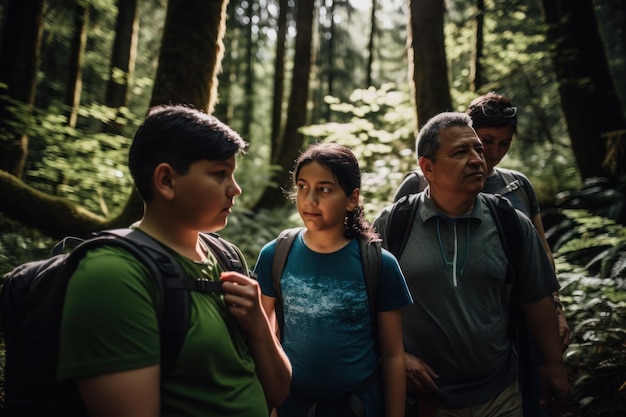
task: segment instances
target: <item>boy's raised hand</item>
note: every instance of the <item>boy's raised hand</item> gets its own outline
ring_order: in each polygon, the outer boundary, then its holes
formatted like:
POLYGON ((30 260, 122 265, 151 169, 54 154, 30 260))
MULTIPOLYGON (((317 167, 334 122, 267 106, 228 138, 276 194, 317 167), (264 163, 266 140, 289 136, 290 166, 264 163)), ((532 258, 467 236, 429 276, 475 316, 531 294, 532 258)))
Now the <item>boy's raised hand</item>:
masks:
POLYGON ((256 363, 258 375, 266 395, 267 401, 271 408, 282 403, 288 395, 291 381, 292 370, 288 359, 281 347, 277 337, 272 328, 261 303, 261 290, 257 281, 235 271, 228 271, 221 274, 220 278, 224 295, 224 300, 230 312, 248 336, 250 341, 249 346, 256 363))
POLYGON ((220 279, 223 283, 222 288, 224 295, 224 300, 230 312, 236 319, 241 327, 250 335, 264 326, 269 326, 269 322, 261 304, 261 290, 257 281, 250 278, 240 273, 232 271, 228 271, 221 274, 220 279))

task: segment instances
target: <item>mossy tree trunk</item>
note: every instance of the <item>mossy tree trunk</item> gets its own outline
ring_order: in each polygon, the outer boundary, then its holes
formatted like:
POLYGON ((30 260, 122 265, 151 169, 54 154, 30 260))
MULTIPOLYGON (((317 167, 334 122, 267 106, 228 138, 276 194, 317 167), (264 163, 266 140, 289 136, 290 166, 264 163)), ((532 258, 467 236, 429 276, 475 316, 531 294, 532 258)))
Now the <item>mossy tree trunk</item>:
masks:
POLYGON ((409 80, 412 90, 412 95, 416 112, 416 131, 432 117, 440 112, 452 110, 452 104, 448 76, 448 69, 445 50, 444 23, 445 4, 443 0, 409 0, 409 23, 408 27, 409 57, 409 80))

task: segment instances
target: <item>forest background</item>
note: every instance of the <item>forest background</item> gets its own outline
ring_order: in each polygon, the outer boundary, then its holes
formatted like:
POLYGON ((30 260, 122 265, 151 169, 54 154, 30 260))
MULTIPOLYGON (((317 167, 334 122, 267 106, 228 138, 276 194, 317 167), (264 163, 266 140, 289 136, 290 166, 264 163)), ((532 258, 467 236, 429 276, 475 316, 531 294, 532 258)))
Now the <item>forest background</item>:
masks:
POLYGON ((85 236, 104 227, 125 227, 140 218, 142 208, 125 164, 131 138, 150 105, 172 102, 187 103, 216 115, 237 130, 251 144, 235 176, 244 190, 222 234, 239 245, 252 264, 261 247, 282 229, 299 223, 292 205, 282 196, 294 160, 303 147, 315 140, 337 141, 352 147, 362 164, 365 210, 370 221, 388 202, 404 174, 415 166, 415 133, 430 116, 445 110, 463 110, 474 97, 492 90, 509 96, 518 108, 520 130, 502 166, 521 170, 532 180, 542 206, 548 237, 554 251, 574 339, 565 354, 575 387, 571 415, 623 415, 626 408, 626 242, 624 197, 626 165, 626 13, 625 0, 314 0, 92 0, 86 1, 1 0, 0 13, 0 274, 25 261, 46 256, 54 242, 65 235, 85 236))

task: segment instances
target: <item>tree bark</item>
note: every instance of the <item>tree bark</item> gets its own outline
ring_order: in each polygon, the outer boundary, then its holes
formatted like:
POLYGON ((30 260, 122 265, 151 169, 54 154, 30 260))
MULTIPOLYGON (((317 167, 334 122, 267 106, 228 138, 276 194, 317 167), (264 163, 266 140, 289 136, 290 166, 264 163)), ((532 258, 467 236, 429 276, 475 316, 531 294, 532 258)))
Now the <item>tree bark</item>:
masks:
POLYGON ((111 64, 105 99, 105 105, 112 108, 117 109, 116 119, 110 121, 107 125, 107 132, 122 135, 124 127, 124 113, 119 109, 128 105, 129 97, 129 87, 134 73, 137 50, 139 27, 139 19, 137 13, 137 0, 117 0, 118 15, 116 21, 116 31, 111 58, 111 64))
POLYGON ((82 87, 82 71, 83 61, 87 40, 87 30, 89 23, 89 7, 77 3, 74 8, 75 12, 73 34, 68 69, 68 77, 66 87, 66 92, 65 105, 67 106, 68 118, 67 126, 76 127, 82 87))
POLYGON ((279 0, 279 8, 278 27, 276 45, 276 52, 274 70, 274 75, 272 117, 272 133, 271 155, 277 154, 279 146, 278 145, 281 136, 282 120, 282 116, 284 97, 285 56, 285 46, 287 27, 287 17, 289 9, 289 0, 279 0))
POLYGON ((39 191, 25 184, 17 178, 4 171, 0 171, 0 211, 9 217, 31 227, 35 228, 47 235, 54 238, 61 238, 69 233, 84 236, 95 230, 104 223, 105 219, 95 215, 64 198, 53 196, 39 191))
MULTIPOLYGON (((213 113, 217 117, 223 122, 229 125, 231 124, 234 116, 236 106, 233 94, 234 88, 239 78, 240 56, 239 50, 240 40, 240 27, 237 19, 229 19, 226 31, 224 36, 225 50, 219 78, 219 84, 220 96, 213 113)), ((227 16, 235 16, 238 6, 237 2, 228 1, 226 12, 227 16)))
POLYGON ((4 31, 0 48, 0 84, 6 84, 6 91, 0 87, 0 139, 0 169, 8 172, 19 178, 22 176, 28 149, 28 139, 26 132, 30 117, 30 111, 34 102, 36 77, 42 29, 42 20, 44 4, 44 0, 9 0, 5 5, 4 31))
POLYGON ((409 80, 411 85, 417 121, 416 131, 432 117, 440 112, 452 110, 452 105, 448 76, 448 69, 445 50, 445 42, 443 26, 444 21, 445 5, 443 0, 409 0, 409 34, 408 38, 409 46, 409 80))
POLYGON ((247 0, 247 23, 244 28, 246 39, 246 53, 245 70, 244 93, 244 110, 242 120, 242 124, 241 133, 244 138, 249 138, 253 121, 254 97, 254 85, 255 79, 254 75, 255 55, 256 51, 253 27, 254 27, 255 0, 247 0))
MULTIPOLYGON (((594 177, 614 177, 616 172, 623 172, 625 161, 616 161, 620 165, 613 171, 604 164, 607 154, 607 139, 620 132, 623 139, 626 126, 621 104, 614 86, 604 48, 598 28, 592 0, 542 0, 544 16, 548 26, 547 38, 551 45, 552 58, 558 83, 561 102, 572 144, 572 148, 582 179, 594 177)), ((611 153, 626 155, 626 141, 621 139, 621 151, 611 153)))
POLYGON ((157 72, 150 105, 167 104, 188 104, 212 114, 217 98, 218 74, 221 68, 221 63, 224 51, 223 38, 225 27, 227 0, 169 0, 167 8, 166 20, 160 52, 157 72))
POLYGON ((372 7, 370 17, 370 24, 371 24, 368 42, 367 71, 366 69, 366 87, 373 86, 373 68, 375 45, 375 40, 377 31, 376 12, 378 8, 378 0, 372 0, 372 7))
POLYGON ((483 84, 482 63, 484 39, 483 29, 484 25, 484 14, 485 10, 484 5, 484 0, 476 0, 476 14, 474 20, 474 47, 472 51, 472 58, 470 64, 470 90, 477 93, 483 84))
POLYGON ((288 187, 290 172, 302 146, 304 137, 298 130, 306 124, 307 116, 307 107, 309 96, 309 88, 311 65, 312 32, 314 11, 314 2, 309 0, 300 0, 297 4, 296 31, 294 65, 291 83, 290 95, 288 104, 286 124, 278 152, 272 155, 272 163, 281 167, 274 175, 272 179, 276 186, 266 188, 257 204, 257 208, 270 208, 284 206, 286 202, 281 188, 288 187))

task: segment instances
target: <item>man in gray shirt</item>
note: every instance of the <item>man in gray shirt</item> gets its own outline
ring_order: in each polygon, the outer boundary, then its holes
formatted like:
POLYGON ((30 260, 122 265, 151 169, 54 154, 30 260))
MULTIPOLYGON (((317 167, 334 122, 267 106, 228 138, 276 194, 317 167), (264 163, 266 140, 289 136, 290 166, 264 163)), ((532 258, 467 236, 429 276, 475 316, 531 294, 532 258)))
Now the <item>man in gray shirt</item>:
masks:
MULTIPOLYGON (((418 138, 419 165, 430 186, 418 196, 418 208, 406 246, 399 259, 415 304, 404 309, 403 326, 407 372, 407 395, 422 402, 420 407, 423 411, 427 392, 435 404, 428 414, 417 415, 451 416, 480 415, 522 417, 521 395, 518 386, 518 369, 515 349, 508 333, 510 302, 519 302, 542 354, 546 398, 566 399, 569 392, 567 374, 563 363, 554 302, 552 294, 559 286, 549 259, 534 228, 526 216, 516 210, 522 234, 521 252, 515 266, 518 300, 511 300, 512 280, 507 279, 507 260, 494 219, 481 191, 484 185, 487 170, 481 142, 473 129, 470 117, 462 113, 448 112, 433 117, 420 131, 418 138)), ((390 205, 380 213, 374 223, 385 245, 404 236, 387 236, 390 205)), ((406 414, 412 412, 409 402, 406 414)))

